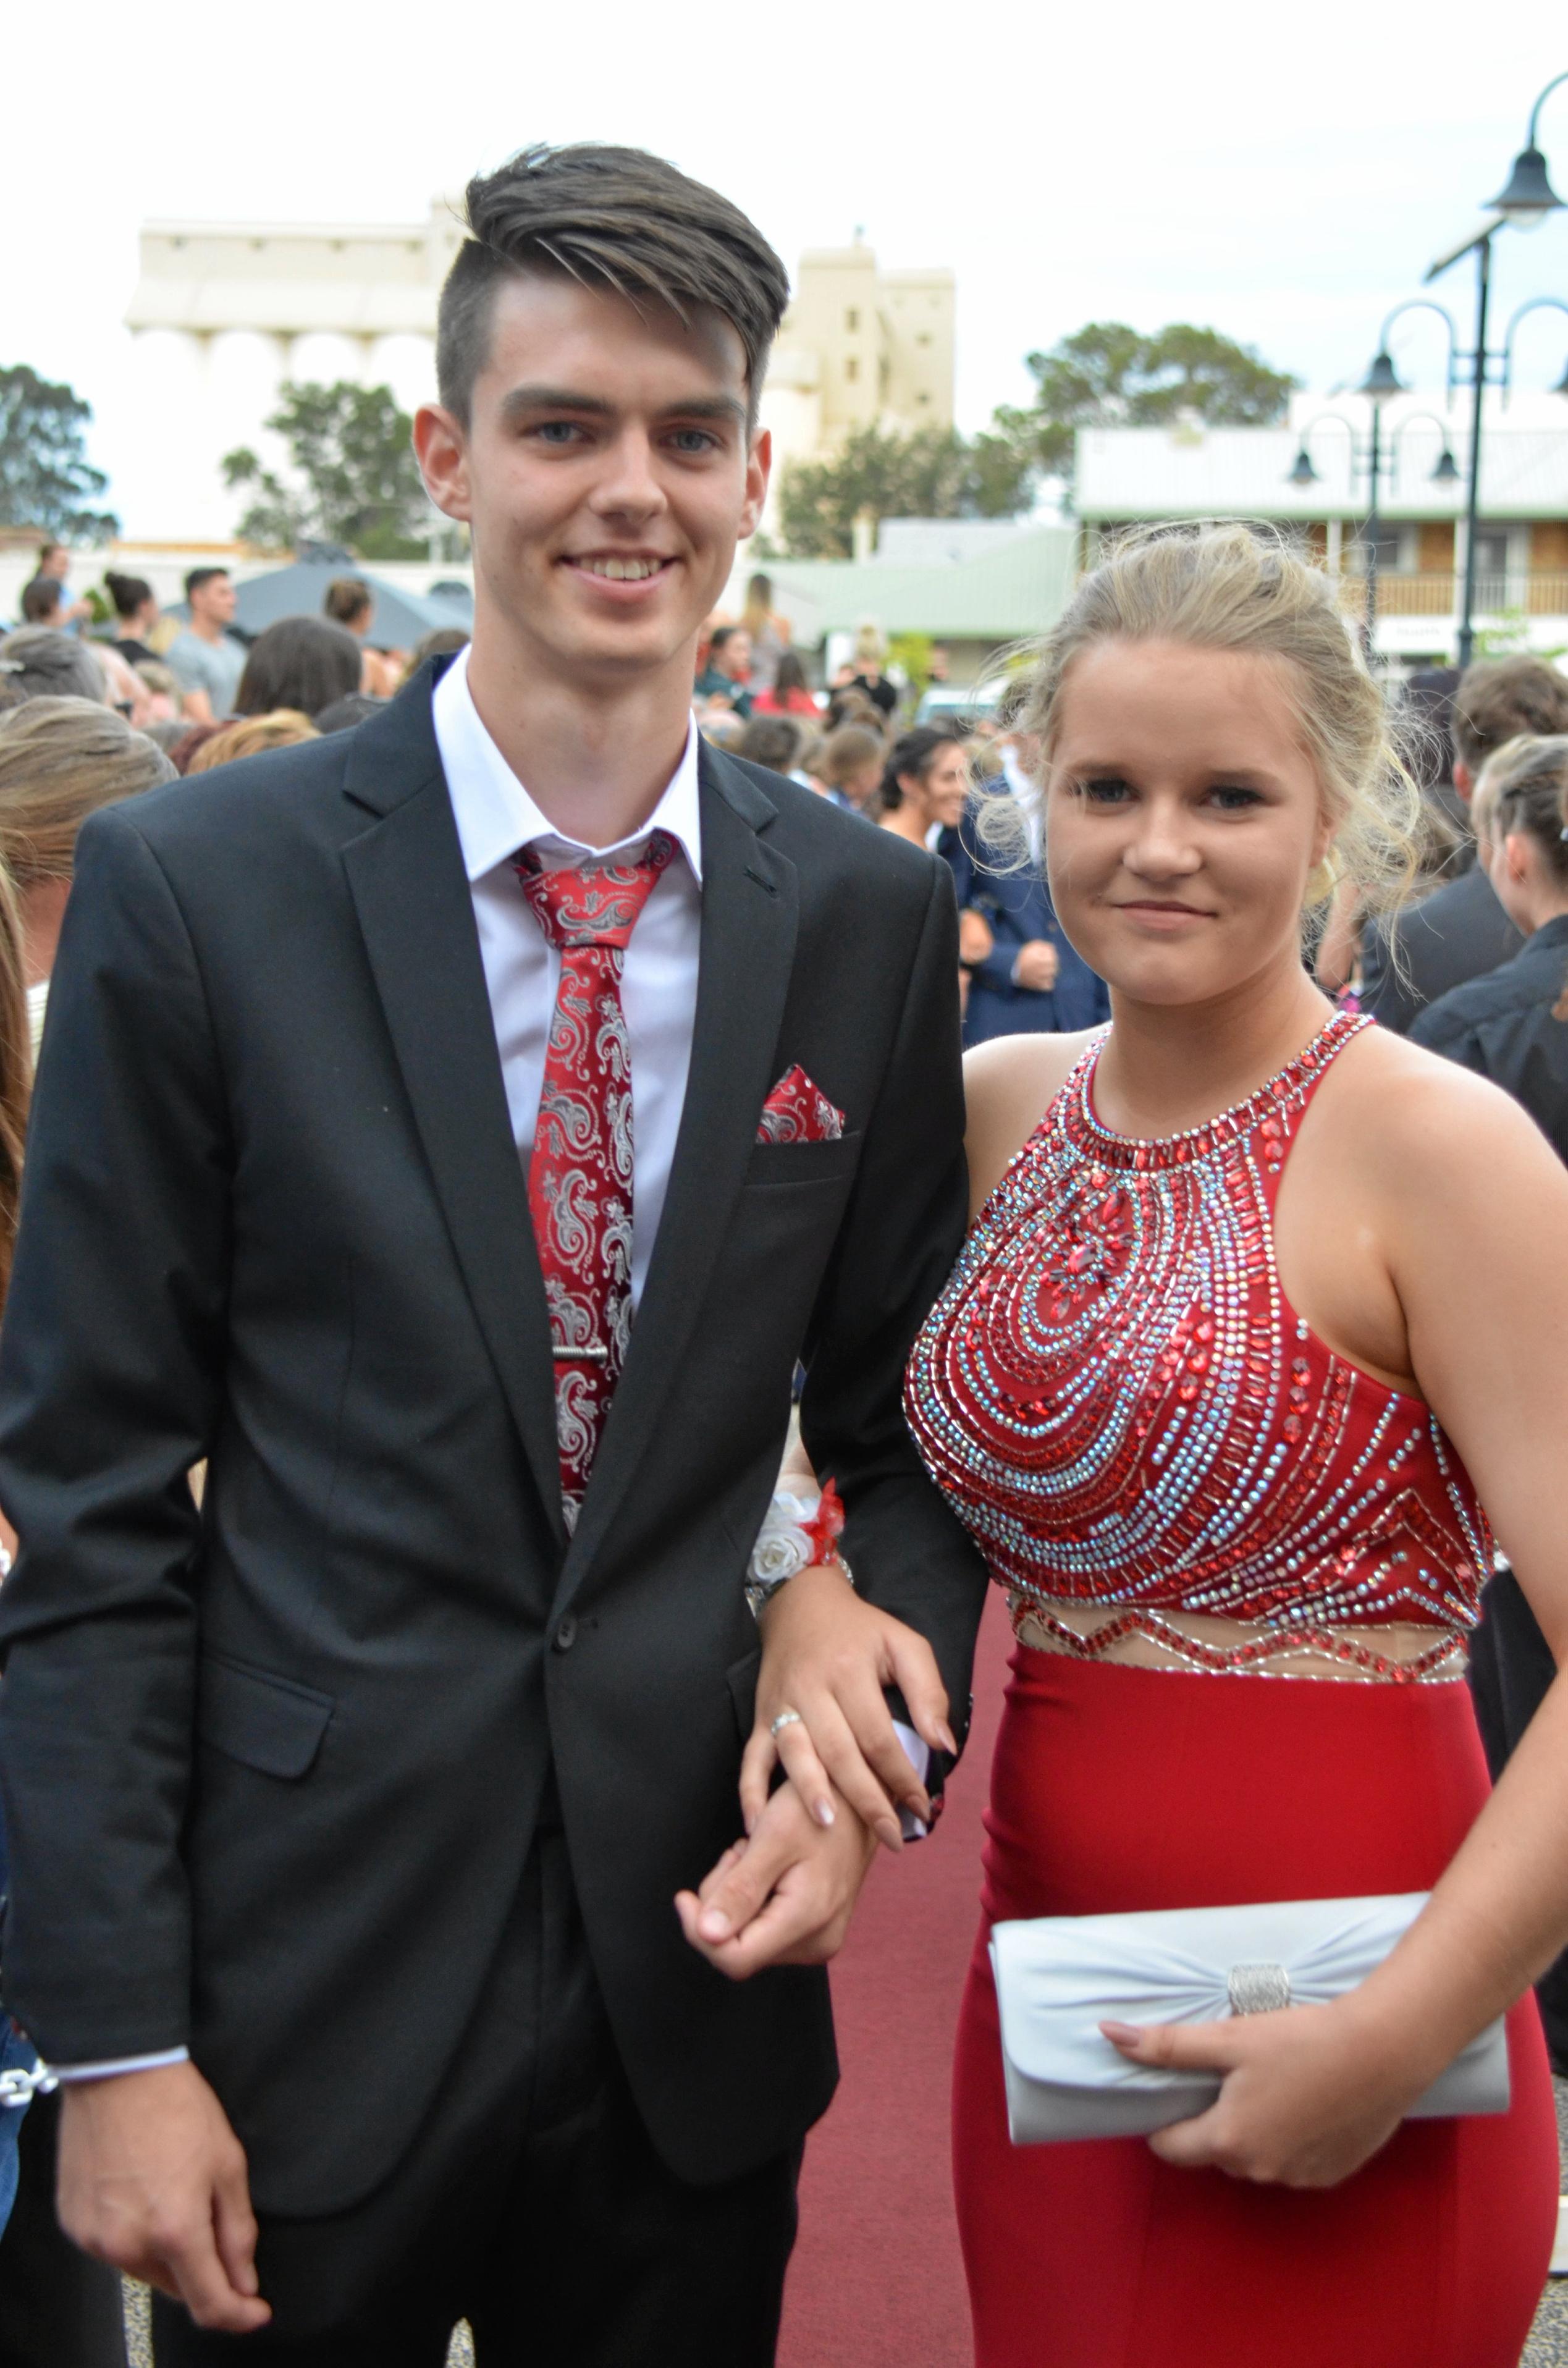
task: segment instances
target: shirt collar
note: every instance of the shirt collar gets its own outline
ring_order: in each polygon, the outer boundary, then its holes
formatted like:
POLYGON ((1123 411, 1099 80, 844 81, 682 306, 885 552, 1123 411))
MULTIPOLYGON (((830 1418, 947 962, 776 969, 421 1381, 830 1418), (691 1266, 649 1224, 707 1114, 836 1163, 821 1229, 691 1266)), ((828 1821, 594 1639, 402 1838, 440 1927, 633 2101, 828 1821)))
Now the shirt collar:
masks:
POLYGON ((650 818, 636 832, 607 848, 590 848, 561 833, 546 817, 506 760, 478 714, 467 683, 468 651, 459 651, 435 688, 432 702, 433 726, 453 809, 467 878, 472 884, 529 845, 541 841, 599 860, 642 844, 655 827, 665 831, 678 843, 699 884, 702 878, 697 731, 693 719, 679 762, 650 818))

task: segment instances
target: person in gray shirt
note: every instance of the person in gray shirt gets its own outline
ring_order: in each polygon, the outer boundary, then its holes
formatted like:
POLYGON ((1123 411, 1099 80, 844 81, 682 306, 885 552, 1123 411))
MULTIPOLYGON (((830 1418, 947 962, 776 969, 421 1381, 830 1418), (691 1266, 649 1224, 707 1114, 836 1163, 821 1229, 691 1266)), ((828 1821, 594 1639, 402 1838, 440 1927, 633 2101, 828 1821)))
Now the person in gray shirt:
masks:
POLYGON ((219 722, 232 713, 246 656, 244 646, 226 631, 234 614, 236 595, 227 569, 208 566, 192 569, 186 577, 185 586, 190 622, 166 650, 165 661, 182 689, 184 717, 190 723, 219 722))

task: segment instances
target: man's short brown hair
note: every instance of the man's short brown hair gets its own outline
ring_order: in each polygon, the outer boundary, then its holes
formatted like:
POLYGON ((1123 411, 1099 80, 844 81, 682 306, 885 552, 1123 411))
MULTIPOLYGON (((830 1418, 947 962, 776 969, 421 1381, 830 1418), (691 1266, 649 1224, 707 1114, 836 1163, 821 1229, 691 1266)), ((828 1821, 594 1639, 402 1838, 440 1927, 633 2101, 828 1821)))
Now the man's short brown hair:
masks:
POLYGON ((1473 776, 1495 750, 1518 735, 1550 736, 1568 732, 1568 677, 1542 658, 1522 655, 1474 663, 1463 673, 1455 698, 1452 724, 1457 753, 1473 776))
POLYGON ((57 622, 62 597, 59 579, 39 575, 25 585, 21 598, 21 615, 25 625, 52 625, 57 622))
POLYGON ((751 423, 754 427, 768 352, 788 302, 789 278, 778 256, 745 215, 726 199, 645 151, 581 142, 562 148, 531 145, 493 174, 473 178, 465 192, 469 235, 459 251, 441 292, 436 366, 441 403, 466 425, 475 381, 486 359, 494 291, 503 279, 524 273, 546 273, 617 291, 635 304, 648 299, 665 305, 684 322, 694 309, 710 306, 733 325, 744 349, 751 423))

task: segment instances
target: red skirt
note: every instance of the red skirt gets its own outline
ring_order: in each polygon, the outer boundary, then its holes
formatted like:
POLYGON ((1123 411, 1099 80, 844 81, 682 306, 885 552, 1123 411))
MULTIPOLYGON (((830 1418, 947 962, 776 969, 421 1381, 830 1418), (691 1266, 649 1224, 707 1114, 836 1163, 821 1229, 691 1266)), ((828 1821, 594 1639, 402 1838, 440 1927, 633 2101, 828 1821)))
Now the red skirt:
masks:
POLYGON ((1373 2159, 1335 2190, 1292 2191, 1165 2165, 1139 2139, 1013 2147, 1007 2134, 994 1990, 985 1945, 992 1920, 1420 1890, 1436 1883, 1485 1801, 1489 1786, 1467 1688, 1200 1675, 1078 1661, 1021 1646, 1015 1653, 994 1767, 981 1930, 961 2016, 955 2071, 955 2182, 980 2368, 1515 2368, 1540 2296, 1555 2231, 1558 2161, 1551 2086, 1533 1997, 1510 2016, 1512 2104, 1507 2115, 1406 2123, 1373 2159))

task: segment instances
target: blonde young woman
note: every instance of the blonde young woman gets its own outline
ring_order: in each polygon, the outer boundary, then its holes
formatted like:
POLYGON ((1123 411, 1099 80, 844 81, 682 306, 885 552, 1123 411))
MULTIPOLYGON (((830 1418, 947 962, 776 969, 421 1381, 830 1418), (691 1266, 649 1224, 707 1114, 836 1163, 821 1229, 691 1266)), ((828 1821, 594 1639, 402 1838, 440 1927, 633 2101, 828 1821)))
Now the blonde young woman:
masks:
MULTIPOLYGON (((1110 1030, 1085 1039, 999 1039, 968 1056, 971 1235, 911 1355, 906 1406, 921 1452, 1010 1600, 1017 1641, 992 1781, 982 1929, 958 2038, 956 2187, 981 2367, 1504 2368, 1517 2359, 1549 2261, 1558 2191, 1551 2097, 1530 1981, 1568 1939, 1568 1681, 1558 1680, 1491 1799, 1462 1669, 1495 1531, 1560 1658, 1568 1645, 1568 1553, 1561 1444, 1568 1425, 1568 1267, 1540 1253, 1568 1228, 1568 1178, 1534 1128, 1496 1088, 1329 1005, 1301 965, 1302 913, 1346 874, 1375 902, 1400 870, 1413 816, 1370 684, 1317 575, 1275 541, 1232 528, 1167 533, 1126 547, 1084 581, 1045 650, 1028 723, 1040 736, 1051 890, 1067 936, 1112 989, 1110 1030), (997 1919, 1431 1890, 1430 1903, 1381 1966, 1345 1996, 1199 2026, 1106 2027, 1128 2059, 1222 2075, 1212 2108, 1153 2137, 1012 2146, 986 1935, 997 1919), (1506 2010, 1513 2080, 1506 2113, 1407 2121, 1407 2110, 1472 2038, 1506 2010)), ((801 1571, 768 1603, 746 1797, 753 1806, 776 1751, 819 1815, 837 1793, 885 1828, 891 1793, 921 1800, 880 1697, 896 1658, 914 1721, 930 1741, 944 1706, 916 1640, 824 1568, 801 1571)), ((744 1858, 712 1884, 722 1914, 744 1925, 744 1858)))

